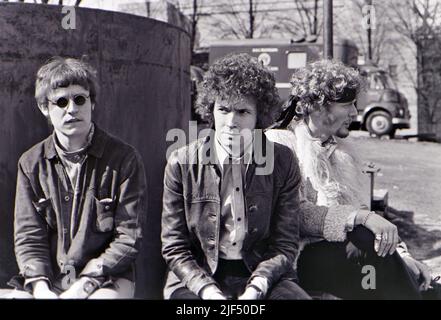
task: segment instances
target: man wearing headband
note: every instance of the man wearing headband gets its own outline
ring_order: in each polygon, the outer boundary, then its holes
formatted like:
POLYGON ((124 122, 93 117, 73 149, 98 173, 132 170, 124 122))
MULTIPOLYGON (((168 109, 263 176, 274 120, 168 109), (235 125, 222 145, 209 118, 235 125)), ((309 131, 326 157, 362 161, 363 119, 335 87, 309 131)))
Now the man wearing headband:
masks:
POLYGON ((301 286, 310 291, 326 292, 341 298, 358 299, 421 299, 419 288, 426 291, 430 283, 431 276, 427 266, 413 259, 407 251, 405 244, 400 241, 396 226, 374 212, 368 210, 369 182, 367 176, 363 174, 355 153, 344 139, 349 135, 349 126, 358 112, 354 105, 356 96, 361 84, 361 79, 357 71, 338 62, 323 60, 312 64, 294 74, 291 81, 293 87, 289 106, 283 113, 277 124, 271 127, 284 130, 269 130, 265 132, 269 139, 287 146, 297 155, 304 180, 302 191, 304 197, 319 206, 303 210, 301 232, 304 247, 297 262, 297 268, 301 286), (372 271, 376 274, 369 274, 374 278, 369 278, 368 272, 372 271))
POLYGON ((95 70, 88 64, 78 59, 55 57, 40 68, 37 74, 35 96, 39 109, 53 127, 53 133, 46 139, 25 152, 19 160, 15 209, 15 253, 20 272, 10 283, 18 289, 10 297, 18 297, 83 299, 132 298, 134 294, 134 263, 140 247, 142 216, 146 214, 146 184, 143 164, 137 151, 131 146, 105 132, 92 121, 97 99, 98 84, 95 70))

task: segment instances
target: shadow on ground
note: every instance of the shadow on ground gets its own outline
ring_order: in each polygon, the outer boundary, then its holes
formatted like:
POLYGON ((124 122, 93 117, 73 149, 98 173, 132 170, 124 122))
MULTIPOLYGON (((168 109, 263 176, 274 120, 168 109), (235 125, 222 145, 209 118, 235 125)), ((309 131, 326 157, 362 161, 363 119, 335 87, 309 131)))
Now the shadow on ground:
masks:
POLYGON ((403 211, 397 210, 391 207, 387 207, 384 214, 385 218, 386 218, 397 226, 401 238, 406 244, 413 257, 419 260, 425 260, 440 257, 441 255, 441 230, 428 230, 414 223, 414 212, 410 211, 403 211))

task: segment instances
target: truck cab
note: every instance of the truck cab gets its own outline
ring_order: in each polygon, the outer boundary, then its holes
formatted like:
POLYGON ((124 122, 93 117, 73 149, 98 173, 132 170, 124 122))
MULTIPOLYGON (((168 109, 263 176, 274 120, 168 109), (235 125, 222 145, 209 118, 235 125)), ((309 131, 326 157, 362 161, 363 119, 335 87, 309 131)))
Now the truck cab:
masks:
POLYGON ((380 68, 373 65, 363 65, 359 67, 361 75, 365 78, 366 88, 358 94, 356 105, 358 112, 357 118, 352 124, 352 128, 366 130, 379 137, 383 135, 388 135, 392 138, 394 136, 396 129, 403 129, 410 128, 410 116, 407 99, 399 92, 389 74, 380 68))

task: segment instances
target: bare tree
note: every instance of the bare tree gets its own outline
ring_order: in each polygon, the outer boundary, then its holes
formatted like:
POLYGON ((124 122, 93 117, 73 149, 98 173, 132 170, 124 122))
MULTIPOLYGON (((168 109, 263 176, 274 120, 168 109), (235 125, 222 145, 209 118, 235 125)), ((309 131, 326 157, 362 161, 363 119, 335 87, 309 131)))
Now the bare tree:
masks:
POLYGON ((197 32, 197 27, 199 19, 199 15, 198 13, 199 7, 199 3, 203 0, 197 1, 199 0, 192 0, 192 10, 190 15, 191 27, 191 35, 190 33, 191 41, 191 50, 193 51, 195 47, 196 38, 197 32))
MULTIPOLYGON (((74 6, 78 7, 82 1, 83 0, 75 0, 74 6)), ((61 5, 68 4, 66 3, 62 0, 58 0, 58 5, 61 5)), ((50 0, 41 0, 41 3, 45 4, 49 4, 50 0)))
POLYGON ((248 18, 249 24, 249 32, 247 36, 247 38, 253 38, 254 36, 255 24, 254 26, 255 20, 255 9, 253 5, 253 0, 249 0, 248 3, 248 7, 249 7, 248 11, 248 15, 249 19, 248 18))
MULTIPOLYGON (((74 6, 78 7, 81 4, 82 0, 75 0, 74 6)), ((50 0, 40 0, 40 3, 43 4, 49 4, 50 0)), ((62 0, 58 0, 58 5, 63 5, 64 3, 64 1, 62 0)), ((25 2, 25 0, 18 0, 18 2, 25 2)), ((9 2, 9 0, 1 0, 4 2, 9 2)), ((37 3, 37 0, 34 0, 34 3, 37 3)))
MULTIPOLYGON (((411 77, 414 89, 416 90, 418 98, 418 124, 420 132, 431 133, 436 134, 439 140, 441 137, 441 90, 438 89, 441 85, 441 62, 439 59, 439 53, 441 50, 441 26, 438 24, 441 17, 441 9, 439 1, 423 0, 401 0, 399 6, 390 4, 389 8, 390 18, 396 31, 403 35, 406 39, 399 45, 408 46, 414 54, 416 60, 417 72, 417 77, 411 77)), ((416 70, 406 67, 403 71, 410 74, 416 70)))
POLYGON ((334 27, 336 30, 335 34, 346 35, 355 42, 358 47, 360 52, 366 59, 375 64, 380 64, 387 49, 388 37, 392 28, 388 23, 388 19, 386 15, 386 9, 383 2, 368 0, 351 0, 340 10, 336 10, 335 15, 336 17, 334 27), (369 5, 374 7, 375 21, 370 21, 375 23, 370 30, 366 26, 363 22, 366 18, 364 9, 369 5))
POLYGON ((224 0, 221 7, 222 11, 218 13, 214 12, 211 17, 212 19, 212 26, 219 32, 221 37, 228 37, 232 36, 239 39, 242 38, 254 38, 260 24, 260 21, 257 16, 258 6, 259 0, 241 0, 237 1, 231 0, 224 0))
POLYGON ((291 34, 300 36, 307 37, 311 35, 316 36, 320 33, 323 26, 323 21, 322 17, 321 10, 319 10, 319 0, 292 0, 296 10, 294 11, 289 11, 288 14, 282 15, 279 19, 281 28, 285 31, 291 34))
MULTIPOLYGON (((185 14, 190 21, 191 27, 190 34, 191 46, 191 50, 194 50, 196 43, 197 31, 198 24, 200 17, 200 8, 203 4, 203 0, 176 0, 171 2, 177 9, 185 14)), ((149 4, 149 2, 146 3, 149 4)))

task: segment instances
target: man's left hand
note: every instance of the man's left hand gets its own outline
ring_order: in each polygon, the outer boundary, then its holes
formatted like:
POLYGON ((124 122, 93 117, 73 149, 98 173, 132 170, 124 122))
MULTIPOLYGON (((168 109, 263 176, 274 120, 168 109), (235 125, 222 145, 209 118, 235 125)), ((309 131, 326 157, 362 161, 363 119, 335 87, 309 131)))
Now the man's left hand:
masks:
POLYGON ((59 297, 61 299, 85 299, 91 294, 84 290, 84 284, 90 280, 86 277, 82 277, 72 284, 70 288, 62 293, 59 297))
POLYGON ((422 281, 420 285, 420 290, 426 291, 429 287, 431 282, 431 273, 429 267, 423 263, 416 260, 411 257, 402 257, 405 262, 407 266, 413 274, 417 280, 422 279, 422 281))

